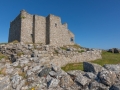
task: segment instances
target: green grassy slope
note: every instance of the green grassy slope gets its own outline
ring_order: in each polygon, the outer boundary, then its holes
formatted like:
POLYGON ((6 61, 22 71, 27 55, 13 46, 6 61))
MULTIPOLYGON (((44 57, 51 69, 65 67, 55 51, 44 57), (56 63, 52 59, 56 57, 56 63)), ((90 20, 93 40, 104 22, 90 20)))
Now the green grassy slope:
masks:
MULTIPOLYGON (((96 61, 91 61, 92 63, 96 63, 103 66, 105 64, 116 64, 120 63, 120 53, 118 54, 116 54, 108 52, 103 51, 102 54, 102 59, 94 60, 96 61)), ((83 63, 71 63, 73 64, 68 64, 64 67, 61 68, 66 71, 73 70, 83 70, 83 63)))

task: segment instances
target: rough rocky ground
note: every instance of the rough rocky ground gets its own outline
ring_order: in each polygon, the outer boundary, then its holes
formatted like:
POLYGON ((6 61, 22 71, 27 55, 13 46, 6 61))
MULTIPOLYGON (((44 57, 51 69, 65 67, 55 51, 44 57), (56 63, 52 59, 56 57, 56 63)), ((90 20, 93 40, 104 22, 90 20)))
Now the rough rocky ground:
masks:
MULTIPOLYGON (((77 49, 68 47, 67 50, 63 50, 57 47, 58 48, 47 46, 38 46, 38 47, 31 44, 27 45, 15 44, 11 44, 3 45, 4 44, 0 45, 0 52, 5 55, 9 57, 7 58, 2 58, 0 61, 0 90, 120 90, 120 66, 119 64, 115 65, 104 65, 103 67, 99 65, 87 62, 84 62, 83 65, 84 71, 76 70, 66 72, 62 70, 59 66, 55 65, 53 64, 55 63, 50 63, 51 60, 56 56, 56 57, 60 55, 61 57, 64 55, 66 55, 66 57, 69 57, 69 55, 73 55, 78 53, 78 51, 83 50, 83 49, 77 49), (46 63, 45 60, 49 60, 49 63, 46 63), (49 53, 46 53, 46 51, 49 51, 49 53), (44 59, 44 58, 48 58, 49 59, 44 59), (41 53, 42 51, 42 55, 41 53), (67 55, 66 53, 67 51, 67 55)), ((87 53, 87 49, 84 49, 86 51, 87 53)))

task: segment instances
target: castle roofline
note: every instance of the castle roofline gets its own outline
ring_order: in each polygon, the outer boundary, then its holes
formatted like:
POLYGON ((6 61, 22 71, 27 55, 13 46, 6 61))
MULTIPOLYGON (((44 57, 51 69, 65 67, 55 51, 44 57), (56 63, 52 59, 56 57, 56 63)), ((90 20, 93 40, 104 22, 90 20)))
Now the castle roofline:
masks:
POLYGON ((46 17, 52 16, 59 17, 60 19, 60 17, 53 14, 50 14, 46 17))

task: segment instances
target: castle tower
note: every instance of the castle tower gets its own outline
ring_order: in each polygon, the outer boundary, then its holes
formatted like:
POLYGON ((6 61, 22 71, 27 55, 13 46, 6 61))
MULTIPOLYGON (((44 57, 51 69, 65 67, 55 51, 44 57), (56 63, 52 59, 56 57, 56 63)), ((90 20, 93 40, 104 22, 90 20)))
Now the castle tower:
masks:
POLYGON ((22 10, 18 16, 10 23, 9 38, 8 42, 13 42, 11 41, 18 40, 19 42, 32 43, 39 43, 48 44, 56 46, 69 45, 73 45, 74 43, 74 34, 67 29, 67 23, 63 24, 61 22, 61 18, 57 16, 51 14, 46 17, 36 15, 32 15, 28 13, 24 10, 22 10))

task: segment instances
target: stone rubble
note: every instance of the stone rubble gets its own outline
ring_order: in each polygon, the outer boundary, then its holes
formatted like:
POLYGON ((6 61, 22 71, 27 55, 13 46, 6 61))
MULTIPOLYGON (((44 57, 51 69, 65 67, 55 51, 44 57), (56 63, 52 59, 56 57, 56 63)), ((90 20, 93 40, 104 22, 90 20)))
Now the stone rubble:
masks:
POLYGON ((103 67, 99 65, 88 62, 84 62, 86 61, 93 60, 97 58, 101 58, 101 54, 100 56, 101 51, 99 50, 94 50, 86 51, 88 50, 87 48, 85 52, 80 53, 76 51, 77 49, 70 47, 68 49, 64 50, 59 47, 44 45, 46 46, 40 46, 38 45, 34 46, 33 44, 27 45, 22 43, 14 44, 10 43, 10 44, 3 45, 5 44, 0 45, 0 52, 8 57, 9 58, 2 58, 0 61, 0 90, 120 90, 120 66, 119 64, 113 65, 104 65, 103 67), (74 61, 78 62, 77 55, 81 57, 80 60, 83 61, 83 67, 84 71, 78 70, 72 70, 67 72, 63 71, 60 67, 63 66, 68 63, 67 60, 71 63, 72 63, 70 59, 74 61), (88 57, 91 59, 85 60, 88 59, 84 57, 88 57), (76 60, 75 58, 76 55, 76 60))

